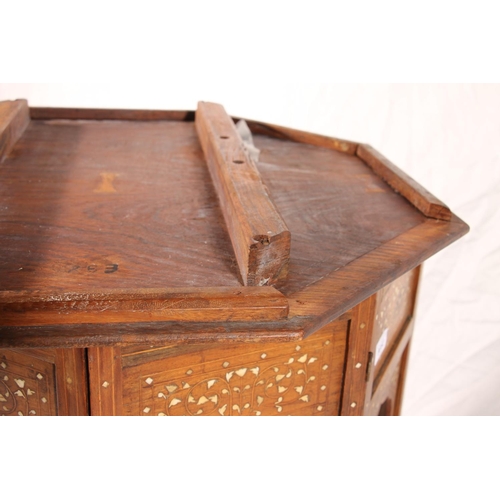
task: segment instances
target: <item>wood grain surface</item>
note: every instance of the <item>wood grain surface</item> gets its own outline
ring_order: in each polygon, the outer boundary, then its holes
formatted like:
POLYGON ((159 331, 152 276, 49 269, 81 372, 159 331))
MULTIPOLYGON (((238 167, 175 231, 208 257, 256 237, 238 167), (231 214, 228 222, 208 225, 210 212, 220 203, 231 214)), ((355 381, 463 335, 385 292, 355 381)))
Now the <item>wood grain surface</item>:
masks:
POLYGON ((151 321, 157 320, 198 322, 219 321, 271 321, 286 318, 288 313, 288 301, 280 292, 271 287, 262 288, 234 287, 219 287, 217 288, 190 288, 128 290, 105 290, 82 293, 44 294, 33 292, 0 292, 0 312, 2 325, 41 325, 87 323, 123 323, 151 321))
POLYGON ((385 157, 369 145, 363 144, 358 147, 357 152, 357 156, 364 160, 373 170, 379 176, 386 181, 389 185, 403 196, 427 217, 443 220, 451 220, 452 213, 448 207, 385 157))
POLYGON ((195 124, 208 167, 217 193, 239 267, 240 273, 244 284, 250 286, 273 285, 279 280, 287 277, 290 254, 290 233, 285 223, 270 198, 270 194, 263 183, 257 167, 247 152, 231 118, 227 115, 223 107, 217 104, 200 102, 196 114, 195 124))
POLYGON ((29 123, 30 120, 28 104, 26 100, 17 100, 15 101, 4 101, 0 102, 0 164, 10 152, 19 138, 21 137, 29 123))

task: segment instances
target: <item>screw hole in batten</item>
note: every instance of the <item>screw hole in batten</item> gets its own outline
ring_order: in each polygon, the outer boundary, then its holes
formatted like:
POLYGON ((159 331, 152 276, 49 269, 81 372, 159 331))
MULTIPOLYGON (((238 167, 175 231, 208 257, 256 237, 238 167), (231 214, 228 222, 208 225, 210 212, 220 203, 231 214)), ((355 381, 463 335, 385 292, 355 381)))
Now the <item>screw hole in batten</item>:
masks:
POLYGON ((225 139, 223 140, 228 139, 230 138, 227 136, 220 136, 220 139, 225 139))
POLYGON ((233 163, 238 164, 242 164, 245 163, 241 160, 233 160, 233 163))

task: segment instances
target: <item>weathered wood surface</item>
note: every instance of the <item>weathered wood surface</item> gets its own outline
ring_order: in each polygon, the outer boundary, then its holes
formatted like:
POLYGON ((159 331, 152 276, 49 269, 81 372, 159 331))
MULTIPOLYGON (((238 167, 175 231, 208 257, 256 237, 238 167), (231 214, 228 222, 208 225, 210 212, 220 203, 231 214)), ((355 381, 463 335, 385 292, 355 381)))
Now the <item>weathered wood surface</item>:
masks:
POLYGON ((409 176, 372 147, 368 145, 362 144, 357 148, 357 156, 367 163, 373 170, 378 175, 427 217, 448 221, 451 220, 452 213, 448 207, 409 176))
MULTIPOLYGON (((225 224, 193 123, 188 121, 100 120, 89 111, 85 120, 71 119, 32 120, 0 168, 0 291, 8 294, 18 292, 36 295, 91 294, 96 291, 127 290, 138 293, 147 289, 239 287, 238 269, 225 224)), ((258 169, 293 237, 288 279, 275 285, 290 301, 290 318, 268 322, 196 322, 152 321, 51 326, 9 326, 0 321, 0 345, 4 347, 23 346, 100 346, 174 342, 258 342, 296 340, 313 332, 466 233, 469 227, 454 216, 451 221, 428 219, 389 186, 357 156, 336 150, 255 134, 254 142, 261 151, 258 169)))
POLYGON ((194 121, 194 111, 176 110, 169 110, 165 111, 159 110, 102 109, 82 108, 59 108, 37 107, 30 107, 30 114, 32 120, 53 120, 58 119, 81 120, 121 120, 144 121, 194 121))
POLYGON ((29 124, 30 118, 28 104, 26 100, 18 100, 14 101, 4 101, 0 102, 0 164, 11 151, 16 143, 22 135, 29 124))
POLYGON ((189 322, 232 321, 273 321, 286 318, 288 313, 288 301, 280 292, 271 287, 219 287, 217 288, 190 288, 128 290, 102 290, 89 293, 78 293, 46 294, 34 292, 0 292, 0 313, 2 325, 18 325, 16 326, 91 323, 133 323, 149 321, 185 321, 189 322))
POLYGON ((244 284, 250 286, 272 285, 287 277, 290 252, 290 233, 281 216, 276 209, 253 161, 248 154, 231 118, 227 115, 223 107, 217 104, 200 102, 196 114, 195 124, 208 167, 217 193, 239 267, 240 273, 244 284))

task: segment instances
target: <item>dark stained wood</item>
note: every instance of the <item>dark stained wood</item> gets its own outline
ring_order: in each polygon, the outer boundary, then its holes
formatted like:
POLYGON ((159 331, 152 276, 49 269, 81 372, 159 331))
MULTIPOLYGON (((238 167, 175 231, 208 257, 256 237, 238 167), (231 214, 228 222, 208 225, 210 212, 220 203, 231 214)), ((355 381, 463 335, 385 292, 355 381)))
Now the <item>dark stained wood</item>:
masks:
POLYGON ((30 120, 28 104, 26 100, 18 100, 14 101, 0 101, 0 164, 11 151, 16 143, 22 135, 28 125, 30 120))
POLYGON ((150 321, 186 321, 190 322, 225 321, 271 321, 286 318, 288 313, 288 301, 280 292, 271 287, 262 288, 234 287, 221 287, 217 288, 187 288, 129 290, 97 290, 90 293, 61 293, 44 294, 37 292, 0 292, 0 313, 3 325, 15 325, 19 326, 38 325, 92 323, 132 323, 150 321))
POLYGON ((30 107, 30 115, 32 120, 53 120, 58 119, 81 120, 121 120, 144 121, 193 121, 195 115, 194 111, 176 110, 171 111, 151 110, 127 110, 105 109, 79 108, 59 108, 37 107, 30 107))
POLYGON ((273 125, 253 120, 249 120, 245 119, 252 133, 259 134, 279 139, 301 143, 308 144, 315 146, 331 149, 352 155, 356 155, 358 143, 341 139, 334 138, 293 129, 277 125, 273 125))
POLYGON ((244 284, 250 286, 272 285, 287 276, 290 252, 290 233, 281 216, 276 209, 262 180, 256 165, 247 153, 242 141, 231 119, 226 113, 223 107, 218 104, 199 102, 195 122, 200 141, 220 203, 244 284))
POLYGON ((451 220, 452 214, 449 208, 404 172, 369 145, 361 144, 357 150, 357 156, 366 162, 373 170, 378 175, 411 203, 427 217, 448 221, 451 220))

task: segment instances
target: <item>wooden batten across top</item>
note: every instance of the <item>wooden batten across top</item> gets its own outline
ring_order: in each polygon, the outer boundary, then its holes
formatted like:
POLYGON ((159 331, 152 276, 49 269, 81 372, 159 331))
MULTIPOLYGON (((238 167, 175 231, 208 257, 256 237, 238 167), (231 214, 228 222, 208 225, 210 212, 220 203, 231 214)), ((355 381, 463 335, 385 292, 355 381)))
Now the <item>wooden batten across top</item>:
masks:
POLYGON ((200 141, 220 203, 244 284, 250 286, 271 285, 286 277, 288 270, 291 236, 285 223, 272 202, 255 164, 250 158, 231 119, 226 113, 223 107, 217 104, 200 102, 196 114, 195 123, 200 141))

